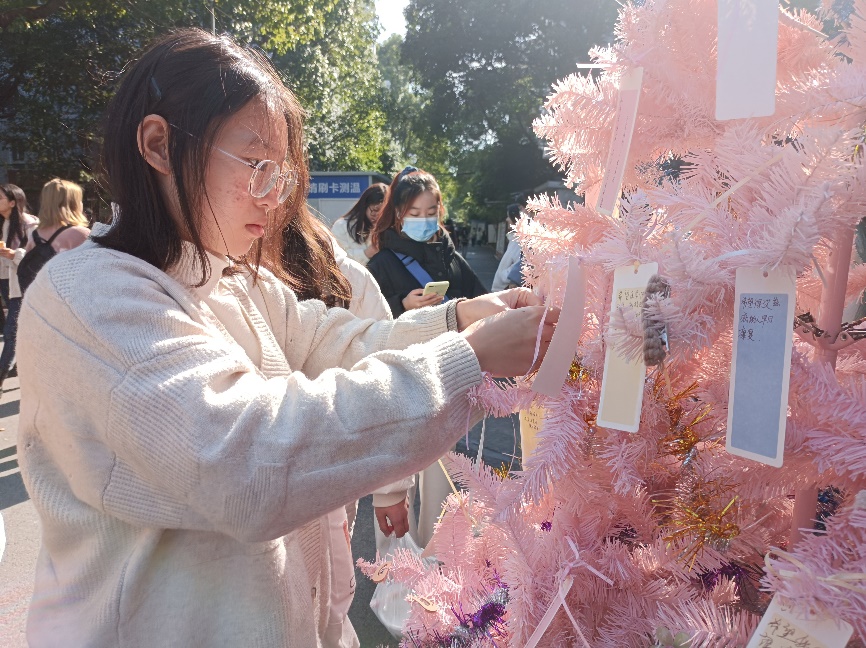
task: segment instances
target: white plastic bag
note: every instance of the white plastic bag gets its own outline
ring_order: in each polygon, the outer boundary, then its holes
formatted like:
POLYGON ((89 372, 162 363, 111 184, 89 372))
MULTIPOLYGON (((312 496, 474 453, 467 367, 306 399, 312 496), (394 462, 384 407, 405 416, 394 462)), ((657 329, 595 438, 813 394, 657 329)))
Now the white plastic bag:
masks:
MULTIPOLYGON (((402 628, 409 616, 411 603, 405 599, 410 595, 410 589, 388 577, 377 585, 370 602, 370 607, 380 621, 394 638, 402 638, 402 628)), ((407 532, 403 537, 399 539, 392 535, 387 540, 389 544, 384 557, 385 560, 392 560, 394 552, 398 549, 408 550, 420 557, 422 551, 407 532)), ((424 559, 431 565, 436 563, 435 558, 424 559)))

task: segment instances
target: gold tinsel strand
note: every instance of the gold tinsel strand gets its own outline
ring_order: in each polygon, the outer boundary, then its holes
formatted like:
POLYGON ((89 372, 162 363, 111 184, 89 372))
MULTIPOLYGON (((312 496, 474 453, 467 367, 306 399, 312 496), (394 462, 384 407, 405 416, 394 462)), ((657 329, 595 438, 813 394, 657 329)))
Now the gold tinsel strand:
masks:
POLYGON ((664 538, 669 545, 685 539, 688 543, 679 558, 689 563, 690 570, 699 554, 708 546, 723 550, 729 541, 739 535, 740 531, 739 527, 734 521, 737 511, 736 503, 739 495, 731 495, 733 484, 720 480, 706 480, 701 477, 693 477, 680 486, 680 492, 669 501, 661 504, 665 514, 665 525, 671 530, 664 538), (720 503, 726 501, 726 505, 720 509, 720 503))
POLYGON ((504 461, 499 468, 492 468, 492 472, 504 481, 509 478, 509 466, 504 461))
POLYGON ((670 420, 669 432, 659 440, 659 454, 677 457, 682 463, 695 453, 697 445, 706 439, 696 428, 709 420, 712 409, 710 404, 704 403, 688 412, 683 405, 684 401, 697 401, 695 394, 698 388, 698 383, 694 382, 681 391, 673 394, 667 399, 660 398, 666 385, 664 379, 660 378, 655 381, 654 390, 655 397, 663 403, 670 420))
POLYGON ((580 382, 585 382, 589 377, 589 373, 587 369, 583 367, 578 357, 575 357, 573 360, 569 369, 568 377, 567 381, 572 384, 580 382))

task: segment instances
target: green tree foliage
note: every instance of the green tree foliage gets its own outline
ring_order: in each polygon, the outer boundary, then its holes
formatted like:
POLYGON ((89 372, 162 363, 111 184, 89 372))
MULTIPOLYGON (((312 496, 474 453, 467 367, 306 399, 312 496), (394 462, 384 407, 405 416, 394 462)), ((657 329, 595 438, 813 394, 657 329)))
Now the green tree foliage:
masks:
POLYGON ((403 60, 412 66, 418 83, 430 96, 425 112, 431 128, 445 133, 452 144, 449 163, 456 168, 462 206, 469 217, 500 220, 513 194, 558 176, 543 158, 543 152, 530 127, 554 81, 575 71, 575 64, 587 60, 590 47, 610 41, 616 15, 616 4, 605 0, 592 0, 576 4, 570 0, 411 0, 406 10, 407 33, 402 50, 403 60))
POLYGON ((89 181, 99 141, 100 121, 119 73, 154 37, 176 27, 195 26, 230 33, 241 42, 255 45, 267 52, 309 111, 311 164, 316 168, 377 168, 385 147, 384 116, 375 104, 381 99, 374 57, 376 26, 372 0, 270 0, 262 3, 243 0, 81 0, 71 1, 47 0, 41 3, 13 0, 0 9, 0 130, 5 147, 27 152, 31 188, 56 175, 89 181))
POLYGON ((383 156, 382 169, 394 175, 407 165, 417 166, 435 175, 439 183, 445 200, 453 206, 457 193, 457 186, 454 177, 454 169, 449 165, 452 145, 446 133, 431 123, 427 116, 431 93, 415 82, 413 70, 401 60, 402 36, 394 34, 379 46, 377 53, 379 72, 382 79, 384 99, 383 105, 388 124, 389 146, 383 156))
POLYGON ((321 35, 299 44, 273 59, 284 74, 287 82, 309 112, 308 143, 312 167, 319 170, 380 170, 388 145, 388 138, 385 131, 387 118, 383 106, 381 80, 377 69, 375 43, 378 31, 373 0, 337 0, 322 14, 323 22, 321 35))

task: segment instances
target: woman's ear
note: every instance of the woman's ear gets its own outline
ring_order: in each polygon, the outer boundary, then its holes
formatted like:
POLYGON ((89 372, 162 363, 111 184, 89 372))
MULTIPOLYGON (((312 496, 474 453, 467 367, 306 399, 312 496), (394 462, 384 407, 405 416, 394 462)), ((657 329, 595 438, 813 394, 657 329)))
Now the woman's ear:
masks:
POLYGON ((169 159, 168 143, 170 126, 164 118, 155 114, 151 114, 144 117, 138 128, 138 144, 140 153, 147 163, 159 173, 165 175, 169 175, 171 170, 169 159))

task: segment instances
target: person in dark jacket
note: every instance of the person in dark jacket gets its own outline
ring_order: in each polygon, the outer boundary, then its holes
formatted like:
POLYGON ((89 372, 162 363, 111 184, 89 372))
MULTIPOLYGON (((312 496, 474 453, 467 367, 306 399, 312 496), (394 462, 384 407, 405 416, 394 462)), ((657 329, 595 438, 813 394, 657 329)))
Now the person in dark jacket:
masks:
POLYGON ((408 310, 438 304, 443 299, 437 295, 423 295, 423 287, 428 282, 449 281, 445 299, 479 296, 488 292, 466 261, 457 251, 451 238, 441 225, 444 213, 440 189, 433 175, 413 167, 407 167, 393 181, 386 201, 371 237, 379 252, 371 258, 367 267, 379 284, 395 318, 408 310))

